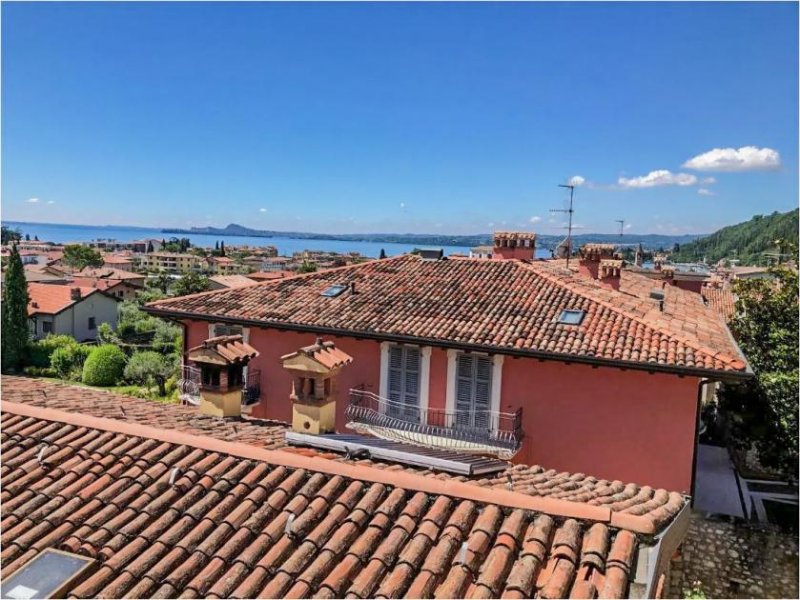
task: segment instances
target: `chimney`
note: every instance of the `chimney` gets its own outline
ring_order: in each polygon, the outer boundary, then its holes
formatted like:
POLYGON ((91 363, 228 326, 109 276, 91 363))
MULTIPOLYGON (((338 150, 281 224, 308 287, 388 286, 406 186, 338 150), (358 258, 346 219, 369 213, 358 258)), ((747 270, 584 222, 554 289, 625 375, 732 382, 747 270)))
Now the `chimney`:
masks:
POLYGON ((579 263, 579 274, 588 278, 597 280, 601 278, 600 267, 601 261, 615 259, 614 251, 615 247, 613 244, 600 244, 590 243, 582 246, 579 251, 580 256, 579 263))
POLYGON ((662 280, 666 283, 673 285, 677 285, 677 284, 674 278, 675 274, 675 270, 674 267, 669 267, 665 266, 661 268, 662 280))
POLYGON ((70 289, 70 296, 71 300, 76 301, 80 300, 81 298, 81 289, 77 287, 74 287, 70 289))
POLYGON ((533 260, 535 257, 535 241, 536 237, 535 233, 529 232, 495 232, 493 238, 493 249, 492 258, 497 259, 510 259, 533 260))
POLYGON ((599 280, 603 285, 612 289, 619 290, 621 273, 625 264, 624 260, 615 258, 616 259, 603 259, 600 261, 598 273, 599 273, 599 280))
POLYGON ((332 341, 325 342, 318 337, 313 345, 304 347, 295 352, 281 357, 282 365, 292 376, 292 387, 290 398, 292 405, 292 429, 296 432, 316 435, 334 432, 336 427, 337 378, 341 368, 352 362, 352 357, 335 347, 332 341))
POLYGON ((198 367, 201 373, 200 388, 200 413, 218 417, 237 417, 241 415, 243 390, 245 384, 243 374, 244 368, 251 359, 258 356, 259 352, 243 341, 242 335, 229 335, 206 339, 202 344, 189 350, 187 359, 198 367))

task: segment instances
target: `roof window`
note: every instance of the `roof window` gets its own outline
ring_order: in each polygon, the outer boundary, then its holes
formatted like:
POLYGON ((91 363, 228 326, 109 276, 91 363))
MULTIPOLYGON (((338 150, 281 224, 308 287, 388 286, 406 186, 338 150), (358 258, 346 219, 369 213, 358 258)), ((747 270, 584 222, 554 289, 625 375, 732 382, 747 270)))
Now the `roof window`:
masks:
POLYGON ((557 321, 559 324, 576 325, 580 325, 585 315, 585 310, 567 309, 561 311, 557 321))
POLYGON ((329 297, 335 297, 341 294, 346 290, 348 286, 341 284, 336 284, 338 285, 333 285, 329 287, 321 293, 322 296, 329 297))
POLYGON ((2 597, 18 599, 43 598, 57 598, 64 597, 67 591, 80 581, 87 571, 95 561, 88 557, 76 555, 51 548, 47 548, 22 566, 3 581, 2 597))

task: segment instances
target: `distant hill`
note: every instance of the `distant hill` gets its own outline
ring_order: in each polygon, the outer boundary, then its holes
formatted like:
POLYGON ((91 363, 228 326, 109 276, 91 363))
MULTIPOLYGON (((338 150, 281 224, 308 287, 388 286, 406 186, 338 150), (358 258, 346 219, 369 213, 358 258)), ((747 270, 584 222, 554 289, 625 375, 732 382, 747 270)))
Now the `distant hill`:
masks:
MULTIPOLYGON (((225 227, 193 227, 189 229, 166 228, 161 230, 164 234, 201 234, 225 236, 276 237, 299 239, 330 240, 368 242, 399 243, 423 246, 463 246, 472 247, 492 244, 492 235, 488 233, 483 234, 465 235, 395 233, 329 234, 305 232, 279 231, 254 229, 237 224, 230 224, 225 227)), ((626 234, 622 236, 614 234, 595 234, 589 233, 573 235, 574 245, 578 246, 585 243, 612 243, 622 245, 635 245, 640 243, 648 250, 671 249, 676 244, 682 244, 696 240, 701 235, 692 235, 626 234)), ((565 235, 556 235, 540 234, 537 238, 537 248, 554 249, 565 235)))
POLYGON ((742 265, 759 265, 767 262, 763 252, 776 251, 775 241, 780 239, 796 244, 798 239, 798 209, 785 213, 775 212, 768 216, 757 215, 748 221, 723 228, 716 232, 691 243, 681 244, 679 250, 669 257, 674 262, 695 262, 704 259, 709 263, 714 263, 722 259, 738 259, 742 265))

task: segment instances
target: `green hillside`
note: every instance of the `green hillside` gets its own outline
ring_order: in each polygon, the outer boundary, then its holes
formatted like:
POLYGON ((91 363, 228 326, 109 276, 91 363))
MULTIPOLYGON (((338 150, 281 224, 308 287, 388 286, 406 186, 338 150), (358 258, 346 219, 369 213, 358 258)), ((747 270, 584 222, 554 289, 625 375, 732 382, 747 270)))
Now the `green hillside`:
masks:
POLYGON ((785 242, 781 252, 789 252, 791 248, 797 248, 798 232, 798 209, 785 213, 775 212, 768 216, 756 215, 749 221, 726 227, 706 237, 680 246, 678 251, 673 253, 670 258, 674 262, 696 262, 705 258, 708 263, 714 263, 722 259, 738 259, 742 265, 760 265, 767 264, 769 258, 762 253, 777 251, 776 241, 781 239, 785 242))

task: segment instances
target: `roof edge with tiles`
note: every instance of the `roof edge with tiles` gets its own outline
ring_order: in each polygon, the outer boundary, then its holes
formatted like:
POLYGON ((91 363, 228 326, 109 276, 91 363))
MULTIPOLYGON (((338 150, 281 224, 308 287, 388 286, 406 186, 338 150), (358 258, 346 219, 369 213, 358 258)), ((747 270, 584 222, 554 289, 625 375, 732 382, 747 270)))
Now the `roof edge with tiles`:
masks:
POLYGON ((5 401, 2 405, 2 411, 11 414, 161 441, 268 463, 272 465, 308 470, 373 483, 378 483, 420 492, 459 498, 483 504, 493 504, 508 508, 529 510, 557 517, 604 523, 614 527, 645 535, 656 535, 658 528, 653 520, 644 516, 613 512, 608 508, 559 499, 532 496, 518 492, 477 486, 453 480, 441 480, 405 472, 399 472, 338 462, 318 457, 310 457, 280 450, 268 450, 241 443, 229 442, 181 432, 87 415, 5 401))

